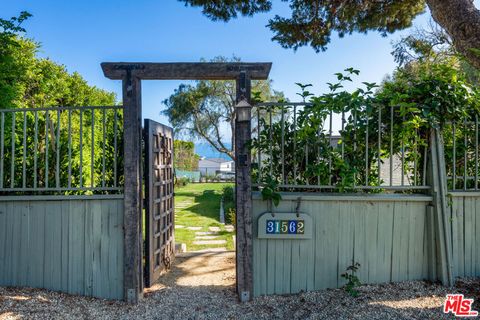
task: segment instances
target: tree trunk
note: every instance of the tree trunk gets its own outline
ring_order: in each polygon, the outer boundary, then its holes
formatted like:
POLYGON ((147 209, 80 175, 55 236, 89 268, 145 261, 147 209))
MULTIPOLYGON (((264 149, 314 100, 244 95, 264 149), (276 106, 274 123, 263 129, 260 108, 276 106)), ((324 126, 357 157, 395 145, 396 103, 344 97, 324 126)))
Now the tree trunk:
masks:
POLYGON ((460 53, 474 66, 480 70, 480 12, 475 6, 472 0, 426 0, 434 20, 445 29, 452 39, 456 50, 460 53))

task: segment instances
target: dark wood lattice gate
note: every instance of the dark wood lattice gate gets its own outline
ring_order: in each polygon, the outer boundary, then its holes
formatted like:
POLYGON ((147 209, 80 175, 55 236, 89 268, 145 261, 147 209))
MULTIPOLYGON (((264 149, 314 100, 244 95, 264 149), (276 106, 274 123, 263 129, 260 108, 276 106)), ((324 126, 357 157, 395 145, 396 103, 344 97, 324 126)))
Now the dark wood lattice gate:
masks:
POLYGON ((174 237, 174 184, 173 161, 173 129, 149 119, 145 119, 144 128, 145 154, 145 189, 146 203, 145 207, 146 217, 146 233, 145 256, 146 261, 145 266, 145 283, 146 287, 152 286, 159 278, 162 270, 169 269, 174 257, 174 250, 175 246, 174 237))

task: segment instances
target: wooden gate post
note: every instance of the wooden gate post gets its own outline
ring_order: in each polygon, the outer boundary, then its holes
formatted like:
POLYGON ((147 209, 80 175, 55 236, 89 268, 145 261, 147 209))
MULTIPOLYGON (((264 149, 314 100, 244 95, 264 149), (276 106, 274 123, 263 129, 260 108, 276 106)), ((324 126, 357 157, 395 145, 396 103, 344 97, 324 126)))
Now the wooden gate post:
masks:
POLYGON ((130 303, 137 303, 142 295, 143 291, 142 245, 141 224, 142 219, 141 215, 142 211, 142 160, 141 107, 141 81, 133 74, 135 66, 130 67, 126 65, 126 72, 122 82, 124 113, 124 228, 124 296, 126 301, 130 303))
MULTIPOLYGON (((251 110, 248 109, 249 114, 248 121, 239 121, 238 113, 238 109, 236 110, 235 131, 235 155, 236 189, 236 273, 237 291, 240 301, 244 302, 251 300, 253 293, 253 265, 252 224, 252 202, 251 193, 252 189, 251 180, 251 152, 247 145, 251 138, 251 110)), ((251 104, 251 82, 250 75, 244 71, 241 71, 236 81, 236 97, 237 103, 244 99, 251 104)))
POLYGON ((435 235, 428 238, 436 243, 430 243, 429 248, 434 250, 437 258, 429 260, 434 261, 435 265, 429 267, 436 269, 435 272, 431 269, 430 273, 438 276, 443 285, 452 286, 454 281, 452 273, 452 247, 448 213, 447 198, 448 197, 447 180, 444 151, 443 138, 439 129, 432 129, 430 133, 430 147, 429 160, 428 181, 431 188, 433 199, 433 217, 431 213, 428 217, 433 218, 433 235, 435 235))

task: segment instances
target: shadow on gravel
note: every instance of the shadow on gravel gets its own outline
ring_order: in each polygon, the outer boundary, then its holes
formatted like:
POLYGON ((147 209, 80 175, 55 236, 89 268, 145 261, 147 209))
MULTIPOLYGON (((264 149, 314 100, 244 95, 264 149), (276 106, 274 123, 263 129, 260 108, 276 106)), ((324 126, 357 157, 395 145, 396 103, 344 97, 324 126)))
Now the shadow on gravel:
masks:
POLYGON ((434 283, 419 281, 374 285, 366 285, 359 288, 360 295, 354 298, 341 289, 332 289, 281 296, 277 295, 259 297, 245 304, 238 303, 235 291, 234 252, 183 253, 175 260, 172 270, 163 275, 158 283, 146 290, 144 299, 137 305, 131 305, 121 302, 82 297, 36 289, 0 288, 0 320, 13 319, 182 319, 380 319, 453 319, 452 315, 443 314, 441 307, 447 293, 464 293, 466 297, 479 299, 480 279, 460 279, 454 288, 449 289, 434 283))

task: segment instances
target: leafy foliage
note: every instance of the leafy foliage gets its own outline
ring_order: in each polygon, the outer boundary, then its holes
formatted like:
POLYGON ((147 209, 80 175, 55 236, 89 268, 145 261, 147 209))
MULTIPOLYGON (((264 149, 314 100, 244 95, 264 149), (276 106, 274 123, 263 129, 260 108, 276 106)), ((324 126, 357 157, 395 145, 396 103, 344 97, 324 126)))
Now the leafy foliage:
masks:
POLYGON ((426 28, 417 28, 410 33, 402 37, 397 41, 393 43, 393 48, 392 55, 401 68, 407 67, 411 64, 424 63, 440 63, 446 58, 452 57, 455 53, 451 40, 448 34, 431 20, 426 28))
POLYGON ((234 187, 232 186, 225 186, 222 191, 222 197, 224 205, 224 210, 226 214, 226 222, 230 224, 235 225, 236 224, 235 197, 234 187))
MULTIPOLYGON (((112 186, 115 175, 113 159, 123 152, 122 146, 122 111, 115 115, 113 110, 103 111, 85 110, 81 117, 77 109, 70 112, 65 111, 38 112, 36 121, 33 112, 17 113, 18 117, 13 128, 12 113, 5 113, 5 132, 14 134, 6 134, 4 140, 5 151, 4 164, 8 168, 13 161, 16 168, 21 168, 25 157, 26 187, 34 187, 33 177, 35 172, 38 176, 39 187, 45 187, 48 180, 52 184, 56 179, 54 170, 46 171, 46 167, 54 168, 57 161, 56 156, 57 150, 62 156, 59 160, 60 172, 59 177, 61 186, 65 186, 70 179, 72 187, 79 187, 81 178, 83 186, 101 186, 103 177, 105 177, 105 184, 112 186), (38 128, 37 171, 34 172, 34 159, 32 150, 35 136, 35 120, 38 128), (29 147, 25 151, 22 147, 24 134, 23 122, 25 123, 26 143, 29 147), (118 138, 117 154, 114 153, 114 141, 118 138), (56 140, 57 129, 60 134, 58 144, 56 140), (82 136, 80 134, 80 122, 83 128, 82 136), (69 125, 71 129, 71 135, 67 134, 69 125), (80 152, 85 154, 80 162, 80 152), (71 163, 65 155, 70 154, 71 163), (92 123, 92 117, 98 120, 92 123), (81 166, 84 170, 80 176, 81 166), (83 142, 80 146, 80 136, 83 142), (92 182, 92 167, 94 172, 92 182), (94 157, 89 156, 93 151, 94 157), (70 173, 68 167, 70 163, 70 173)), ((116 105, 116 98, 114 94, 89 85, 78 73, 68 73, 65 67, 45 58, 36 57, 41 45, 26 37, 23 23, 32 15, 23 11, 19 16, 6 20, 0 18, 0 109, 16 109, 48 107, 95 106, 116 105)), ((5 172, 3 185, 22 185, 22 175, 5 172)), ((117 167, 121 168, 122 160, 118 158, 117 167)))
MULTIPOLYGON (((475 142, 476 136, 475 125, 470 122, 477 120, 480 113, 480 92, 478 86, 470 84, 464 73, 450 64, 418 64, 414 73, 411 69, 399 70, 394 74, 393 79, 384 83, 381 90, 378 94, 378 99, 383 103, 388 103, 403 105, 415 115, 402 131, 407 136, 412 133, 408 131, 411 126, 424 127, 418 134, 425 140, 428 134, 428 128, 441 128, 445 146, 445 156, 447 175, 452 177, 454 170, 463 174, 467 172, 467 176, 475 176, 475 142)), ((449 188, 463 186, 464 181, 458 181, 448 180, 449 188)), ((470 188, 475 184, 475 180, 468 180, 465 185, 470 188)))
POLYGON ((439 64, 437 65, 419 66, 419 71, 415 73, 407 72, 400 70, 395 73, 393 79, 384 83, 377 96, 378 100, 382 103, 386 104, 403 106, 416 115, 415 120, 419 122, 426 122, 433 127, 443 127, 448 121, 459 121, 465 118, 472 119, 480 110, 480 106, 478 98, 480 93, 477 87, 473 86, 467 82, 455 68, 446 64, 439 64))
POLYGON ((448 180, 449 188, 473 188, 477 182, 470 178, 464 179, 463 176, 458 180, 453 177, 455 169, 458 174, 473 178, 476 174, 476 167, 475 158, 477 133, 473 121, 478 119, 478 86, 480 82, 480 72, 461 56, 457 52, 449 35, 435 24, 431 23, 427 29, 419 29, 404 37, 394 45, 393 55, 400 66, 392 78, 385 83, 384 90, 387 96, 394 91, 399 93, 396 99, 402 99, 403 104, 408 96, 410 100, 422 101, 422 113, 430 124, 437 127, 443 124, 443 135, 445 147, 445 158, 447 166, 447 174, 453 178, 448 180))
POLYGON ((178 169, 190 171, 197 170, 198 168, 198 161, 200 158, 195 152, 195 147, 193 142, 180 140, 175 140, 174 143, 175 156, 174 159, 174 168, 178 169))
POLYGON ((227 223, 232 224, 230 225, 236 226, 236 211, 234 207, 228 207, 230 208, 226 209, 226 219, 227 223))
POLYGON ((360 267, 361 265, 357 262, 352 262, 351 266, 347 267, 345 273, 341 274, 341 277, 345 279, 347 282, 345 286, 344 287, 345 291, 353 297, 357 297, 359 295, 359 291, 355 289, 357 287, 361 285, 361 283, 356 273, 360 267))
MULTIPOLYGON (((253 180, 263 183, 267 198, 271 198, 277 184, 331 186, 338 192, 355 191, 355 186, 381 186, 385 181, 379 175, 378 164, 392 157, 404 153, 404 170, 411 184, 424 180, 423 171, 417 169, 424 163, 427 152, 430 129, 435 127, 445 129, 450 121, 459 122, 475 119, 480 110, 478 88, 471 85, 450 66, 442 64, 430 67, 417 74, 397 70, 392 79, 385 82, 375 91, 377 84, 364 82, 362 87, 350 92, 343 90, 343 83, 352 81, 352 77, 358 75, 360 71, 350 68, 336 75, 338 82, 329 84, 330 92, 318 96, 308 95, 310 104, 299 110, 293 111, 296 107, 288 106, 284 107, 274 106, 277 113, 284 114, 285 121, 272 122, 260 119, 259 134, 252 140, 251 147, 254 152, 263 154, 261 166, 255 165, 253 180), (343 114, 345 119, 340 132, 340 142, 336 145, 331 144, 329 120, 331 114, 343 114)), ((457 132, 457 140, 467 132, 471 134, 467 144, 472 145, 475 136, 472 125, 468 131, 457 132)), ((302 85, 300 96, 306 95, 308 85, 302 85)), ((446 143, 452 140, 447 130, 445 134, 446 143)), ((447 162, 453 157, 450 150, 446 155, 447 162)), ((474 161, 474 157, 469 155, 468 161, 474 161)), ((457 156, 458 162, 462 158, 457 156)))
POLYGON ((8 20, 0 18, 0 26, 2 33, 1 32, 3 38, 4 37, 14 36, 19 33, 25 32, 26 30, 20 25, 27 19, 32 16, 31 14, 25 11, 21 11, 18 17, 12 17, 12 18, 8 20))
MULTIPOLYGON (((365 33, 372 31, 378 32, 383 36, 410 27, 415 17, 423 13, 427 4, 434 19, 452 36, 455 47, 475 68, 480 69, 479 38, 480 12, 473 0, 442 1, 438 0, 405 0, 401 1, 377 0, 352 1, 348 0, 282 0, 289 3, 291 13, 290 17, 276 15, 269 20, 268 26, 274 34, 272 40, 277 41, 282 47, 295 49, 309 45, 317 52, 326 50, 328 44, 335 33, 340 37, 354 32, 365 33)), ((274 1, 268 0, 241 0, 229 1, 207 0, 179 0, 189 5, 203 8, 203 13, 212 20, 228 21, 240 15, 247 16, 271 11, 274 1)))
POLYGON ((400 71, 404 73, 408 72, 414 75, 425 71, 436 65, 447 65, 456 70, 459 75, 471 85, 480 85, 480 71, 473 66, 457 52, 453 44, 453 41, 447 33, 431 20, 429 24, 426 28, 418 28, 394 43, 392 54, 395 60, 400 66, 400 71))
POLYGON ((280 201, 282 198, 279 192, 277 192, 278 188, 276 180, 272 177, 271 176, 267 176, 265 186, 261 189, 262 200, 266 201, 270 201, 276 206, 278 206, 280 201))
POLYGON ((272 6, 270 0, 244 0, 222 1, 187 0, 185 0, 186 5, 197 6, 203 6, 203 12, 206 16, 215 21, 216 20, 228 21, 232 18, 236 18, 239 12, 243 16, 252 16, 256 13, 263 12, 268 12, 272 6))
POLYGON ((180 178, 176 178, 174 183, 175 185, 175 187, 183 187, 189 184, 190 183, 190 179, 186 177, 178 177, 180 178))
POLYGON ((235 199, 234 187, 229 185, 227 186, 225 186, 222 190, 222 196, 225 202, 228 203, 234 203, 235 199))
POLYGON ((6 109, 13 108, 63 106, 106 105, 113 105, 117 101, 114 94, 89 85, 78 73, 69 74, 64 66, 57 64, 46 58, 40 58, 36 55, 41 45, 26 37, 21 35, 25 30, 22 25, 31 15, 23 11, 19 17, 15 17, 8 20, 0 19, 0 93, 0 108, 6 109))
MULTIPOLYGON (((337 0, 326 1, 284 0, 289 3, 291 14, 289 18, 276 15, 270 20, 268 26, 274 33, 272 40, 277 41, 282 47, 297 49, 308 44, 316 51, 325 51, 333 33, 337 33, 339 37, 356 32, 365 33, 369 31, 376 31, 384 35, 399 30, 410 27, 414 18, 425 10, 425 2, 412 0, 402 1, 359 1, 337 0)), ((244 16, 251 16, 257 13, 267 12, 271 10, 273 1, 259 0, 218 1, 206 0, 180 0, 188 5, 202 7, 205 15, 213 20, 228 21, 240 14, 244 16)))
MULTIPOLYGON (((352 81, 351 76, 360 73, 351 67, 344 72, 336 74, 338 82, 334 84, 329 84, 330 92, 319 96, 314 96, 306 91, 306 85, 301 85, 301 96, 309 96, 311 104, 299 110, 289 106, 281 109, 280 113, 290 113, 284 119, 283 126, 281 121, 270 124, 260 118, 260 134, 252 140, 252 149, 261 151, 266 157, 260 171, 254 171, 254 181, 260 180, 267 185, 284 182, 291 185, 335 185, 342 191, 350 190, 353 185, 365 180, 366 172, 358 170, 364 165, 365 142, 358 138, 365 136, 367 125, 373 137, 378 131, 378 126, 372 118, 368 123, 358 115, 365 114, 372 116, 374 112, 373 84, 365 83, 365 89, 360 88, 351 93, 342 90, 344 81, 352 81), (348 114, 339 146, 331 145, 329 124, 330 114, 335 112, 348 114)), ((369 151, 370 167, 374 162, 377 149, 371 145, 369 151)), ((369 168, 370 181, 374 181, 375 169, 369 168)))

